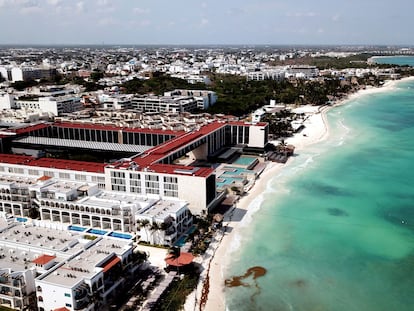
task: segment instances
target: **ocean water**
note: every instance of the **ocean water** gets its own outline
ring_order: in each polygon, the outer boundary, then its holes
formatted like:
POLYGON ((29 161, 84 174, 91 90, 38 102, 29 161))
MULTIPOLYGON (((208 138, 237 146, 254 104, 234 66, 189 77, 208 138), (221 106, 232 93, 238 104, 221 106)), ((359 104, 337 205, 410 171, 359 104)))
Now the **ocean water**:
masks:
POLYGON ((257 209, 248 223, 243 224, 243 235, 237 237, 238 247, 232 251, 225 275, 227 279, 244 275, 249 268, 258 266, 267 269, 264 276, 252 274, 239 280, 242 286, 225 287, 227 309, 231 311, 257 310, 350 311, 367 311, 414 310, 414 81, 400 82, 392 91, 364 95, 328 112, 330 134, 327 140, 308 147, 297 156, 270 182, 261 203, 251 207, 257 209))
POLYGON ((410 66, 414 66, 414 56, 410 56, 406 55, 408 56, 394 56, 378 57, 374 57, 372 58, 375 63, 382 64, 391 64, 403 66, 406 65, 410 66))

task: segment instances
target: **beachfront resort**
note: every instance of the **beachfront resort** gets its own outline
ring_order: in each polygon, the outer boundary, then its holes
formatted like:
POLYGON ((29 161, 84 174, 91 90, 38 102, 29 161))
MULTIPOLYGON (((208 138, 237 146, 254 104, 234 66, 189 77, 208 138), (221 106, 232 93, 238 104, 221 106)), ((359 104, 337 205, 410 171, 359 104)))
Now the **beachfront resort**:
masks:
MULTIPOLYGON (((223 113, 213 114, 205 112, 217 103, 217 93, 210 90, 184 89, 176 88, 161 95, 122 94, 121 89, 138 83, 134 64, 120 76, 131 75, 132 82, 118 80, 118 76, 112 76, 117 68, 108 67, 108 76, 99 80, 105 90, 84 93, 84 86, 64 85, 31 86, 18 92, 7 88, 16 82, 29 83, 33 77, 49 78, 56 75, 56 70, 26 69, 2 66, 0 72, 7 86, 0 96, 1 119, 0 142, 0 304, 12 309, 57 310, 152 309, 165 303, 165 294, 177 280, 192 274, 199 287, 187 298, 186 309, 204 308, 212 310, 225 308, 222 298, 222 286, 210 286, 209 280, 222 284, 221 273, 217 260, 225 258, 230 234, 247 213, 250 202, 261 193, 267 182, 295 151, 322 139, 328 130, 323 113, 331 104, 352 92, 366 87, 359 78, 378 83, 377 78, 399 78, 400 74, 388 69, 345 70, 320 72, 315 66, 293 66, 250 71, 250 63, 238 67, 237 74, 247 83, 272 80, 275 84, 288 79, 287 87, 294 89, 298 85, 312 89, 313 85, 326 85, 335 74, 342 77, 336 81, 340 92, 326 101, 323 95, 314 102, 301 94, 288 105, 271 100, 250 114, 239 117, 223 113)), ((88 79, 92 73, 77 68, 77 74, 88 79)), ((217 72, 230 73, 232 68, 219 65, 217 72)), ((139 78, 147 79, 148 72, 141 71, 139 78)), ((168 70, 152 63, 156 70, 168 70)), ((73 69, 62 72, 66 77, 73 69)))
POLYGON ((193 215, 204 216, 230 197, 232 201, 251 189, 265 167, 262 156, 239 156, 247 151, 251 154, 262 154, 268 142, 267 124, 215 120, 189 132, 130 128, 71 122, 40 123, 5 128, 1 131, 0 180, 2 231, 0 242, 3 262, 2 303, 14 309, 22 309, 35 302, 40 310, 66 308, 70 310, 95 310, 111 302, 130 282, 129 278, 147 270, 141 267, 144 263, 143 256, 136 248, 136 242, 168 246, 184 245, 188 236, 194 231, 193 215), (95 149, 118 152, 125 152, 125 156, 109 163, 90 162, 43 157, 40 150, 59 149, 69 153, 77 151, 94 153, 95 149), (117 273, 120 268, 125 274, 117 273))

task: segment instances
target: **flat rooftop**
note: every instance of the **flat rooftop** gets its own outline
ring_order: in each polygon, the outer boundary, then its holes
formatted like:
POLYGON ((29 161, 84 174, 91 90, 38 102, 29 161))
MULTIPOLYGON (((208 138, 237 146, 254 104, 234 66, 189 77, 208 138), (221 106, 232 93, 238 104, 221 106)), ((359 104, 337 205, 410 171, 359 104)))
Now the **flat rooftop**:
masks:
POLYGON ((92 278, 97 273, 103 269, 102 263, 109 261, 114 255, 121 256, 132 247, 132 241, 126 241, 103 238, 97 238, 97 242, 86 250, 43 278, 42 281, 53 283, 69 287, 72 287, 76 285, 86 278, 92 278))
POLYGON ((120 207, 124 205, 133 204, 137 206, 139 210, 146 208, 154 204, 158 201, 158 198, 152 198, 144 196, 129 194, 125 193, 121 193, 106 191, 102 191, 95 195, 96 196, 91 196, 83 199, 82 202, 84 204, 98 205, 98 207, 102 207, 104 202, 108 202, 106 207, 120 207))
POLYGON ((74 190, 77 190, 86 184, 86 182, 78 182, 66 181, 62 181, 55 179, 52 180, 56 182, 54 182, 48 185, 44 186, 41 188, 45 189, 50 192, 66 193, 70 192, 74 190))
POLYGON ((142 212, 139 212, 138 215, 145 216, 157 219, 158 220, 163 221, 172 214, 176 213, 177 212, 187 204, 186 202, 178 200, 159 200, 158 202, 142 212))
POLYGON ((67 139, 54 138, 42 137, 28 136, 14 139, 13 142, 18 143, 34 145, 53 146, 72 148, 86 149, 107 151, 124 152, 139 154, 144 152, 154 147, 150 146, 138 145, 103 142, 87 141, 67 139))
POLYGON ((35 226, 14 222, 1 232, 0 237, 0 267, 10 268, 14 271, 22 271, 30 268, 34 266, 33 260, 45 254, 56 256, 55 262, 60 262, 79 252, 82 248, 77 239, 82 236, 77 233, 35 226))
POLYGON ((21 187, 26 188, 33 185, 37 183, 37 178, 24 177, 16 176, 17 175, 0 174, 0 185, 4 186, 8 186, 21 187))
POLYGON ((24 165, 47 168, 61 169, 77 171, 83 171, 93 173, 98 173, 103 174, 106 164, 102 163, 91 162, 70 160, 63 160, 51 158, 39 158, 37 159, 30 156, 9 154, 0 154, 0 163, 24 165))

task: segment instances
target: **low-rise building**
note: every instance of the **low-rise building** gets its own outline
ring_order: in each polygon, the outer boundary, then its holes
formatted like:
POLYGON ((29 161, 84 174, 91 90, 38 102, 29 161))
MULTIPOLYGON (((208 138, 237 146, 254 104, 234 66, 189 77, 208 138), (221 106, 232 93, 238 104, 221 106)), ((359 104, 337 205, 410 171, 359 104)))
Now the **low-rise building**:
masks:
POLYGON ((9 218, 2 217, 0 221, 0 284, 0 299, 2 304, 14 309, 21 310, 25 309, 29 306, 35 307, 39 310, 53 310, 64 307, 68 310, 96 310, 113 301, 124 287, 127 279, 132 276, 138 276, 140 265, 144 261, 144 256, 139 256, 134 250, 132 240, 113 236, 107 236, 103 237, 93 232, 79 232, 76 227, 54 226, 43 222, 9 218))

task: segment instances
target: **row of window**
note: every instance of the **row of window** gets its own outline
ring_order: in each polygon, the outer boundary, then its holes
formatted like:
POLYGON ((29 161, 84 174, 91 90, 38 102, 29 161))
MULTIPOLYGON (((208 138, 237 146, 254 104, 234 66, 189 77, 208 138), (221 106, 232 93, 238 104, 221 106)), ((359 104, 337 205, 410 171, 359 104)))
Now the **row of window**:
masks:
MULTIPOLYGON (((26 174, 33 176, 39 176, 44 175, 52 177, 57 177, 61 179, 65 179, 70 180, 71 178, 71 174, 66 172, 58 172, 43 170, 32 169, 28 169, 26 174)), ((25 174, 25 170, 24 168, 14 167, 8 167, 0 166, 0 172, 5 172, 19 174, 25 174)), ((76 181, 87 181, 87 174, 75 174, 74 176, 76 181)), ((99 182, 104 183, 105 181, 105 177, 91 176, 92 183, 93 182, 99 182)))
MULTIPOLYGON (((158 175, 153 175, 145 174, 145 180, 144 185, 146 194, 153 194, 160 195, 160 179, 158 175)), ((111 190, 116 191, 126 192, 127 190, 125 176, 125 172, 113 171, 111 173, 111 190)), ((163 177, 164 187, 163 186, 164 191, 163 195, 171 197, 178 197, 178 181, 177 177, 166 176, 163 177)), ((129 192, 139 194, 143 193, 142 188, 141 178, 141 174, 137 173, 130 173, 129 176, 130 180, 129 185, 129 192)))

